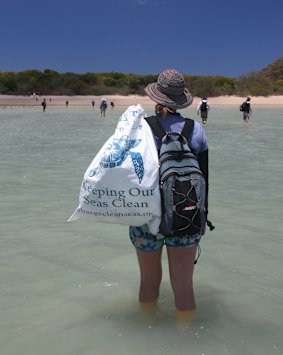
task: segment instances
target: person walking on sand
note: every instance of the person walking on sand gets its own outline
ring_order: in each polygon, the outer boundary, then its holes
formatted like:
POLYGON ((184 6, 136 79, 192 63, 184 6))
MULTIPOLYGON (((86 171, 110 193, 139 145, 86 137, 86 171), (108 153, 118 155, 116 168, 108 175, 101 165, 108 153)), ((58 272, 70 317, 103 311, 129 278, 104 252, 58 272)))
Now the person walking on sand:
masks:
POLYGON ((244 112, 243 113, 243 121, 244 123, 248 123, 250 118, 250 116, 252 113, 252 111, 250 103, 251 98, 249 97, 247 97, 246 101, 244 101, 240 107, 240 111, 244 112))
MULTIPOLYGON (((129 229, 130 239, 136 250, 137 257, 140 270, 140 277, 139 300, 142 309, 149 311, 154 311, 159 295, 160 286, 162 277, 162 254, 163 246, 166 246, 169 265, 169 271, 171 286, 174 294, 177 317, 180 319, 191 320, 194 316, 196 306, 193 288, 193 274, 196 254, 200 240, 205 231, 200 232, 192 236, 178 237, 173 235, 167 236, 161 235, 155 236, 150 233, 147 225, 141 226, 131 226, 129 229)), ((156 103, 156 116, 166 132, 181 132, 184 125, 185 119, 177 110, 186 108, 191 105, 193 98, 189 92, 185 87, 185 81, 183 76, 179 72, 174 69, 168 69, 159 74, 157 82, 149 84, 145 89, 146 95, 156 103)), ((205 178, 207 192, 208 190, 208 145, 203 126, 195 120, 193 132, 187 139, 189 144, 197 156, 200 166, 205 178)), ((205 203, 207 210, 208 204, 207 199, 205 203)))
POLYGON ((111 108, 111 110, 113 110, 115 106, 115 104, 113 100, 110 102, 111 108))
POLYGON ((107 106, 107 102, 105 98, 103 98, 100 103, 100 117, 105 117, 107 106))
POLYGON ((210 110, 210 106, 208 101, 206 97, 204 96, 203 96, 197 107, 197 115, 201 115, 202 123, 204 126, 207 122, 208 116, 208 111, 210 110))

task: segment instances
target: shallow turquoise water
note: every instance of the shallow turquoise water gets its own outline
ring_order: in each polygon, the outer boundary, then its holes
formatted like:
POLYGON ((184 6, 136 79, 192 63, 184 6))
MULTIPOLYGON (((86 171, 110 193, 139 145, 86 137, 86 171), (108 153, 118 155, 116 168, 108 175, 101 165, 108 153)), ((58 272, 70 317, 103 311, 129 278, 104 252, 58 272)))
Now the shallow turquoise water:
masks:
MULTIPOLYGON (((40 108, 0 108, 0 144, 1 148, 0 175, 1 196, 0 203, 1 242, 0 275, 0 342, 2 355, 32 355, 145 354, 218 354, 281 354, 283 350, 282 332, 283 328, 282 224, 283 122, 283 109, 256 108, 249 124, 243 125, 239 111, 226 108, 212 108, 206 128, 210 149, 210 217, 217 229, 206 234, 201 243, 202 253, 195 271, 195 290, 198 310, 196 319, 190 327, 180 330, 175 319, 172 294, 168 278, 167 261, 164 253, 164 272, 158 313, 150 318, 140 312, 137 302, 139 275, 135 252, 128 239, 128 231, 126 226, 99 224, 88 220, 66 223, 68 218, 77 206, 80 184, 85 170, 102 144, 114 131, 116 122, 125 108, 108 111, 106 118, 99 118, 98 108, 48 108, 44 114, 40 108)), ((195 109, 184 110, 185 115, 195 118, 195 109)), ((151 107, 146 111, 151 114, 151 107)))

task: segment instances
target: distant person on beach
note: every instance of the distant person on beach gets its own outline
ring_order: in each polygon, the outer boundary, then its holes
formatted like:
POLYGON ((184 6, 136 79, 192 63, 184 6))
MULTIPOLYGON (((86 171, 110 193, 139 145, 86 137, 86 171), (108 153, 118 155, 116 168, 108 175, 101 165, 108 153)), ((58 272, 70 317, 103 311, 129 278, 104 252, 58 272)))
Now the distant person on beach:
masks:
POLYGON ((46 103, 46 99, 44 98, 41 104, 43 109, 43 112, 45 112, 47 104, 46 103))
POLYGON ((113 110, 115 105, 114 101, 112 101, 110 102, 111 108, 111 110, 113 110))
POLYGON ((93 99, 91 102, 93 109, 95 105, 95 101, 93 99))
POLYGON ((206 124, 207 123, 208 115, 208 111, 210 110, 210 106, 208 101, 206 97, 204 96, 203 96, 197 107, 197 115, 201 114, 200 115, 202 120, 202 124, 206 124))
POLYGON ((101 113, 100 115, 101 117, 105 117, 107 106, 107 102, 105 98, 103 98, 100 103, 100 109, 101 113))
POLYGON ((68 107, 69 103, 67 99, 66 103, 66 107, 68 107))
POLYGON ((249 122, 250 116, 252 113, 252 111, 250 103, 251 98, 249 97, 247 97, 246 101, 242 103, 242 105, 240 107, 240 111, 244 112, 243 113, 243 119, 244 123, 248 123, 249 122))
MULTIPOLYGON (((131 241, 136 250, 140 272, 140 279, 139 300, 142 308, 149 311, 154 311, 159 296, 159 292, 162 276, 162 254, 163 246, 166 245, 169 265, 169 270, 170 280, 175 300, 176 314, 179 319, 190 321, 194 316, 196 306, 193 288, 193 275, 196 253, 201 239, 206 230, 199 231, 193 236, 178 237, 173 235, 167 236, 160 235, 156 236, 150 233, 147 225, 141 226, 131 226, 129 231, 131 241)), ((168 69, 159 74, 158 78, 156 83, 149 84, 145 89, 145 93, 156 103, 156 115, 158 120, 166 131, 177 132, 181 133, 186 119, 176 110, 185 108, 191 105, 193 98, 189 92, 185 87, 185 81, 183 76, 179 72, 174 69, 168 69)), ((208 190, 208 145, 205 133, 202 125, 195 120, 193 132, 187 139, 189 144, 192 148, 196 155, 205 178, 207 192, 208 190)), ((207 205, 207 199, 205 203, 207 205)))

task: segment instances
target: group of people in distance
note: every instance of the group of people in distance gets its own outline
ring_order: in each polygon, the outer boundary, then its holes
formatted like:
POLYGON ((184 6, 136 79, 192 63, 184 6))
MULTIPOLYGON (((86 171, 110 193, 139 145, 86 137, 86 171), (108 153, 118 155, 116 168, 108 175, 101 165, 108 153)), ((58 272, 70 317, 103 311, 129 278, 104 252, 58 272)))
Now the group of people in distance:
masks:
MULTIPOLYGON (((204 125, 207 123, 208 115, 209 110, 210 112, 210 105, 208 100, 206 96, 203 96, 199 103, 197 107, 197 115, 201 117, 202 123, 204 125)), ((248 124, 252 111, 250 103, 251 98, 247 96, 247 99, 241 104, 239 108, 240 110, 243 114, 243 122, 248 124)), ((106 113, 106 110, 108 106, 106 98, 102 98, 100 102, 99 108, 100 110, 100 117, 105 117, 106 113)), ((41 104, 43 108, 43 112, 45 112, 47 106, 46 99, 43 99, 42 103, 41 104)), ((111 109, 112 110, 114 109, 115 105, 113 99, 110 103, 111 109)), ((95 105, 95 101, 93 99, 92 101, 92 107, 96 106, 95 105)), ((66 106, 67 108, 69 103, 67 100, 66 102, 66 106)))
MULTIPOLYGON (((208 115, 209 110, 210 112, 210 105, 208 100, 206 96, 203 96, 199 103, 197 107, 197 115, 201 117, 202 123, 204 125, 207 123, 208 115)), ((249 121, 250 116, 252 113, 252 111, 250 103, 251 98, 247 97, 246 101, 244 101, 240 107, 240 111, 244 112, 243 113, 243 119, 244 123, 248 123, 249 121)), ((105 113, 107 108, 107 102, 105 98, 102 98, 100 103, 101 117, 105 117, 105 113)), ((110 106, 111 104, 111 108, 113 111, 114 105, 114 101, 111 101, 110 106)))
MULTIPOLYGON (((197 115, 201 117, 202 123, 204 125, 207 123, 208 115, 209 110, 210 112, 210 105, 208 100, 206 96, 203 96, 199 103, 197 107, 197 115)), ((252 113, 252 111, 250 103, 251 98, 247 97, 246 101, 244 101, 240 107, 240 111, 244 112, 243 113, 243 119, 244 123, 248 123, 249 121, 250 116, 252 113)), ((101 117, 105 117, 106 110, 108 105, 106 99, 102 97, 99 108, 100 108, 100 115, 101 117)), ((114 107, 114 101, 110 102, 111 107, 112 111, 114 107)))
MULTIPOLYGON (((207 122, 208 117, 208 113, 210 109, 210 106, 208 101, 206 97, 204 96, 203 96, 197 107, 197 115, 200 115, 201 117, 202 123, 204 126, 207 122)), ((243 102, 240 107, 240 111, 243 112, 243 122, 248 124, 250 116, 252 113, 252 111, 250 103, 251 98, 249 97, 247 97, 246 101, 243 102)))
MULTIPOLYGON (((104 98, 102 98, 100 102, 99 108, 100 110, 100 115, 101 117, 105 117, 107 106, 108 108, 107 100, 104 98)), ((46 110, 47 104, 45 97, 41 103, 42 109, 43 107, 43 112, 47 111, 46 110)), ((110 102, 111 110, 113 110, 115 106, 115 105, 114 101, 113 100, 110 102)), ((95 100, 92 100, 91 102, 93 109, 95 105, 95 100)), ((65 103, 66 107, 70 106, 69 105, 69 103, 68 99, 65 103)), ((52 99, 50 97, 50 103, 52 99)))

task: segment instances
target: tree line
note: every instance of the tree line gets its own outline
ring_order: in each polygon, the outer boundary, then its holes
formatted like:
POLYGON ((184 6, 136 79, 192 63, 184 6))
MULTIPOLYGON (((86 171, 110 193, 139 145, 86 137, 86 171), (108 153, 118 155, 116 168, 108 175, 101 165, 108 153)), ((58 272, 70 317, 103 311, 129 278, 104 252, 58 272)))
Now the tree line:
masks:
MULTIPOLYGON (((105 73, 90 73, 78 74, 69 72, 65 73, 59 73, 50 69, 46 69, 42 71, 34 70, 27 70, 19 72, 0 72, 0 94, 15 95, 29 95, 35 93, 41 95, 116 95, 129 95, 133 94, 144 95, 144 89, 148 84, 157 80, 157 75, 146 75, 126 74, 117 72, 105 73)), ((194 76, 184 75, 186 84, 193 96, 204 96, 213 97, 225 95, 232 95, 245 96, 249 95, 258 96, 283 95, 283 73, 282 69, 283 58, 276 62, 275 69, 271 65, 260 72, 255 72, 244 75, 238 78, 229 78, 221 76, 194 76), (278 75, 274 75, 274 70, 276 71, 278 75), (278 62, 279 64, 279 73, 278 70, 278 62)))

